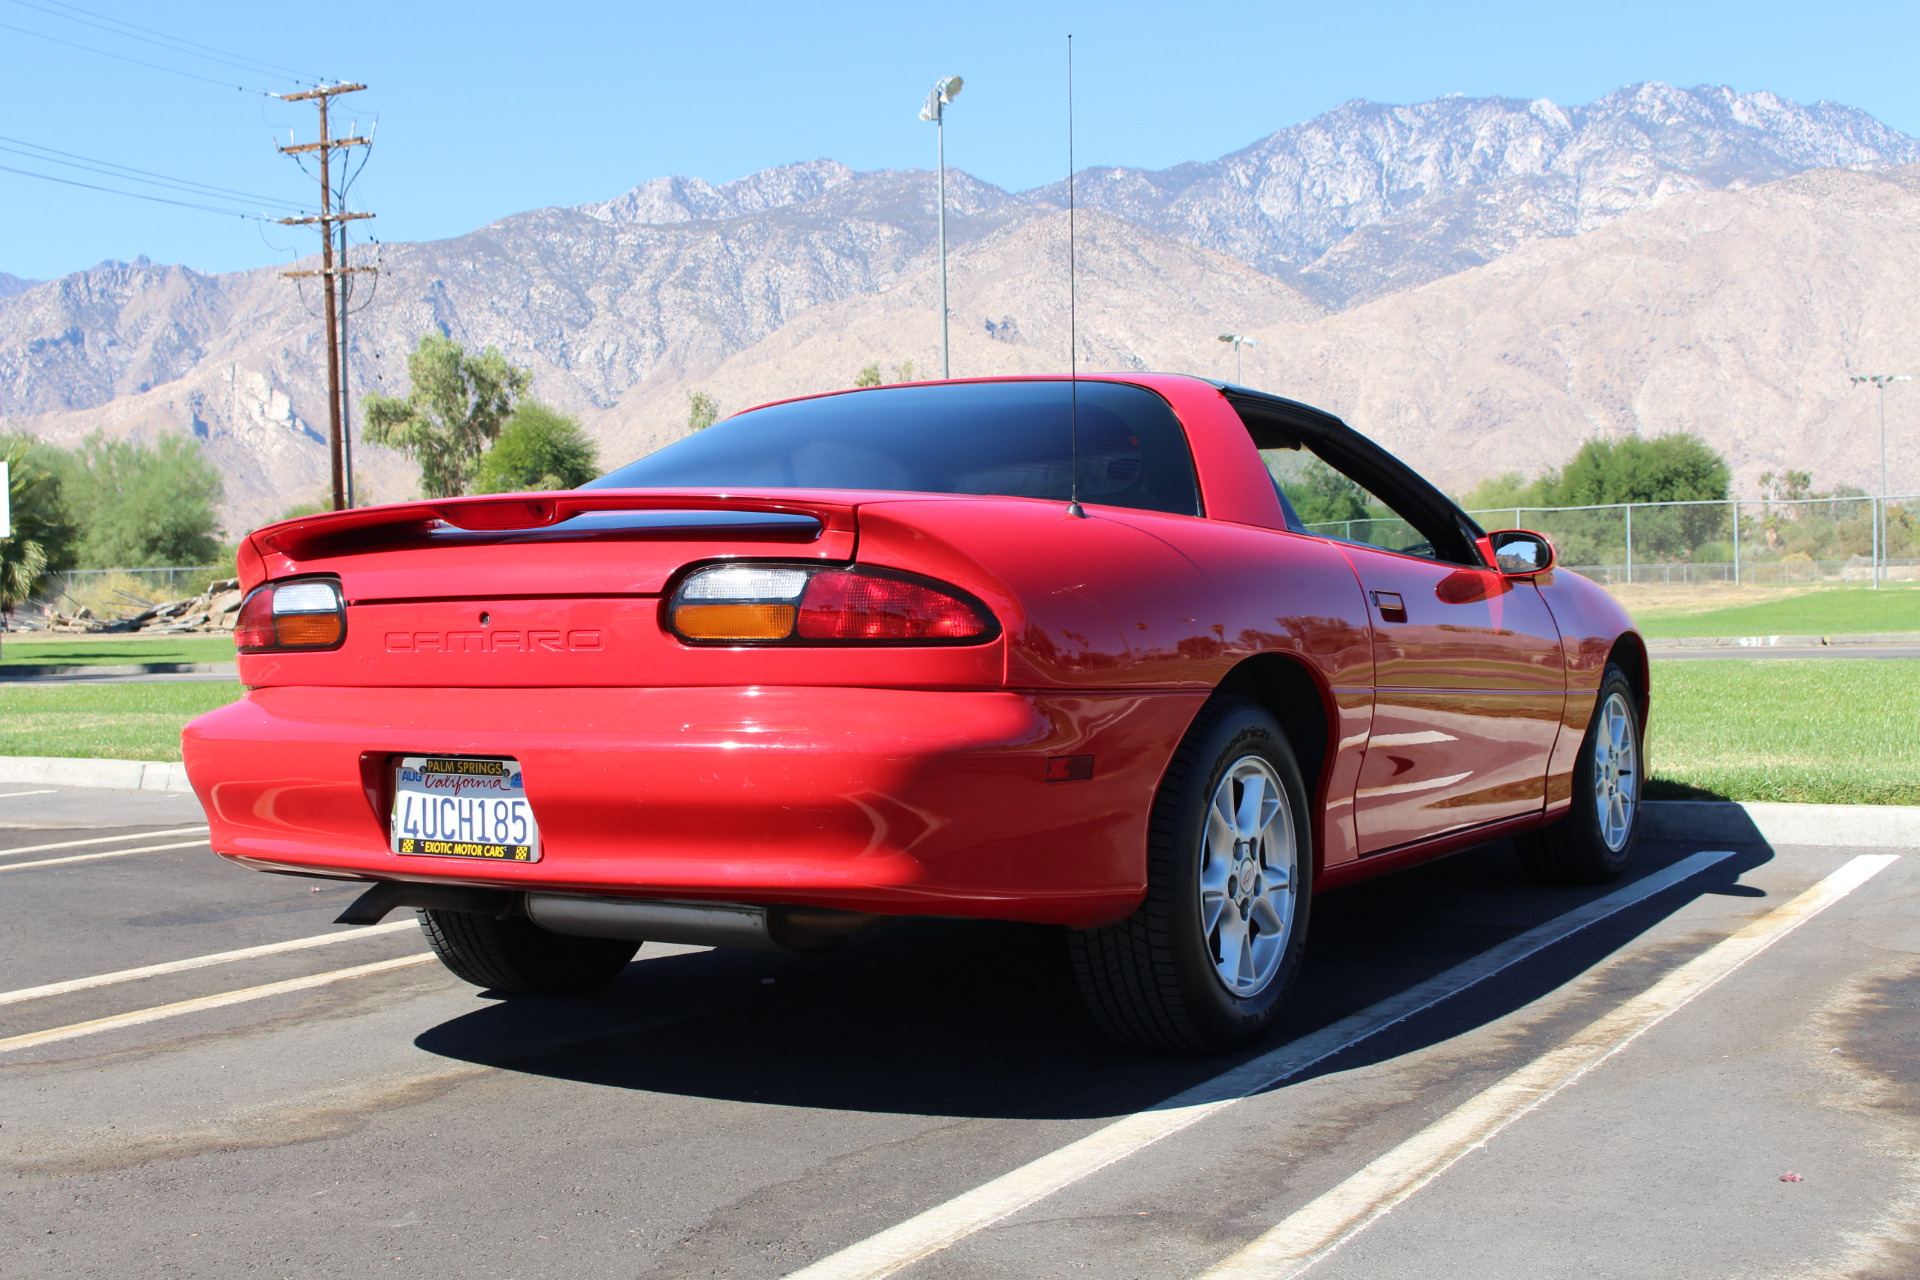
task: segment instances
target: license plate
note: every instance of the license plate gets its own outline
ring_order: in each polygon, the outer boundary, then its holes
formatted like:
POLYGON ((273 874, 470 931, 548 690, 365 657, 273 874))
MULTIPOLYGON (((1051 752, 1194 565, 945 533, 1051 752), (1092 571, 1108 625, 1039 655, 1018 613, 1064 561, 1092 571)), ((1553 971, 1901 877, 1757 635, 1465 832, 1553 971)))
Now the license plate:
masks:
POLYGON ((405 756, 396 767, 390 841, 395 854, 458 857, 532 863, 540 858, 538 828, 525 793, 521 765, 513 759, 405 756))

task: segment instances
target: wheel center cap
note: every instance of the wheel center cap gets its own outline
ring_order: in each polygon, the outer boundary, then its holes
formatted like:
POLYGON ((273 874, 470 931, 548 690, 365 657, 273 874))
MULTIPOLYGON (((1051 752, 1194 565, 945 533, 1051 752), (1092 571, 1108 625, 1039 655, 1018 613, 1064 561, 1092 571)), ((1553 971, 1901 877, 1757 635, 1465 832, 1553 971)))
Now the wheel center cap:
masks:
POLYGON ((1254 863, 1248 862, 1242 866, 1239 878, 1241 893, 1245 895, 1250 895, 1254 888, 1257 876, 1257 868, 1254 863))

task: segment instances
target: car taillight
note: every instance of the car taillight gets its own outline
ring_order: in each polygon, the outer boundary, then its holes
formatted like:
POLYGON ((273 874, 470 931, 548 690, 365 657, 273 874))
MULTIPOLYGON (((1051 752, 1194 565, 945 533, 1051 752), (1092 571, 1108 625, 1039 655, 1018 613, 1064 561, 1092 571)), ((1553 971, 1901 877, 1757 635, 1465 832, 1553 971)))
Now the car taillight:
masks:
POLYGON ((685 640, 709 643, 965 643, 990 638, 998 626, 985 608, 955 589, 904 574, 876 570, 733 564, 702 569, 685 578, 668 607, 668 625, 685 640))
POLYGON ((974 638, 984 633, 988 626, 973 606, 959 598, 914 581, 864 574, 857 571, 829 571, 815 575, 810 581, 799 609, 798 636, 813 640, 910 640, 974 638))
POLYGON ((302 580, 257 587, 243 602, 235 628, 235 646, 241 650, 325 648, 337 645, 344 639, 346 624, 344 602, 338 584, 330 580, 302 580))

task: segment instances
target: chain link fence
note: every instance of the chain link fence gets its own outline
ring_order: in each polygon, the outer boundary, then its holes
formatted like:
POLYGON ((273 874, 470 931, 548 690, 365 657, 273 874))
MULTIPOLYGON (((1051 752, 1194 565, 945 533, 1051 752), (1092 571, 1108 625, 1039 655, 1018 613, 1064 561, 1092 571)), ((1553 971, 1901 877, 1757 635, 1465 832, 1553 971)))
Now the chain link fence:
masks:
MULTIPOLYGON (((1561 565, 1606 584, 1701 584, 1786 585, 1920 581, 1920 496, 1872 497, 1863 496, 1783 501, 1741 500, 1605 505, 1563 508, 1503 507, 1469 512, 1484 528, 1527 528, 1551 538, 1561 565)), ((1402 520, 1386 517, 1308 525, 1314 532, 1380 546, 1412 545, 1421 539, 1402 520)))
POLYGON ((135 617, 156 605, 197 596, 215 581, 232 576, 231 566, 179 566, 167 567, 72 570, 48 575, 33 600, 15 611, 14 625, 33 626, 33 620, 57 613, 71 617, 85 616, 103 622, 135 617))

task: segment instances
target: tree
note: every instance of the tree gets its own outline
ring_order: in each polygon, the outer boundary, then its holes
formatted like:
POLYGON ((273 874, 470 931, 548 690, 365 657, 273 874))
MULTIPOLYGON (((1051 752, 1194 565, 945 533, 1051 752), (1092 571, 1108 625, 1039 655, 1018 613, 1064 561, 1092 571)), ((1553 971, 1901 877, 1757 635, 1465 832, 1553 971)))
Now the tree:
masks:
POLYGON ((690 432, 698 432, 711 426, 719 419, 720 407, 716 398, 705 391, 689 391, 688 428, 690 432))
POLYGON ((0 541, 0 612, 9 612, 36 595, 47 574, 70 567, 75 530, 66 505, 56 451, 27 435, 11 434, 0 436, 0 461, 7 462, 11 533, 0 541))
POLYGON ((60 460, 62 488, 79 533, 75 559, 81 567, 137 567, 194 565, 212 562, 219 553, 217 507, 225 490, 221 474, 202 454, 198 441, 188 436, 167 433, 148 445, 94 433, 60 460))
POLYGON ((1811 491, 1812 478, 1809 472, 1788 469, 1780 473, 1769 471, 1761 473, 1758 479, 1763 497, 1771 500, 1791 502, 1828 496, 1811 491))
POLYGON ((466 492, 482 454, 495 439, 530 382, 532 374, 509 364, 497 349, 489 346, 478 356, 469 355, 460 343, 438 334, 426 334, 407 359, 411 388, 406 398, 370 396, 364 404, 364 437, 373 443, 396 448, 412 456, 422 469, 421 492, 427 498, 452 497, 466 492))
POLYGON ((1731 476, 1726 461, 1696 435, 1674 432, 1647 439, 1632 436, 1615 441, 1588 440, 1562 469, 1542 479, 1552 506, 1565 506, 1676 501, 1725 501, 1731 476))
POLYGON ((876 387, 883 384, 879 362, 873 362, 863 367, 859 372, 853 384, 856 388, 876 387))
POLYGON ((1462 508, 1469 511, 1483 511, 1500 508, 1520 508, 1545 505, 1541 491, 1545 480, 1527 482, 1521 472, 1513 471, 1482 480, 1458 500, 1462 508))
MULTIPOLYGON (((1731 475, 1726 461, 1695 435, 1675 432, 1651 438, 1629 437, 1615 441, 1596 439, 1586 441, 1564 467, 1546 470, 1529 483, 1516 471, 1482 480, 1460 500, 1467 511, 1520 507, 1559 507, 1676 501, 1726 501, 1731 475)), ((1786 474, 1806 483, 1804 472, 1786 474)))
POLYGON ((472 491, 478 494, 574 489, 599 475, 596 448, 584 435, 577 420, 537 401, 522 402, 505 424, 491 449, 480 459, 472 491))
POLYGON ((1282 482, 1282 486, 1301 521, 1308 524, 1368 519, 1367 494, 1356 482, 1316 459, 1303 466, 1295 480, 1282 482))

